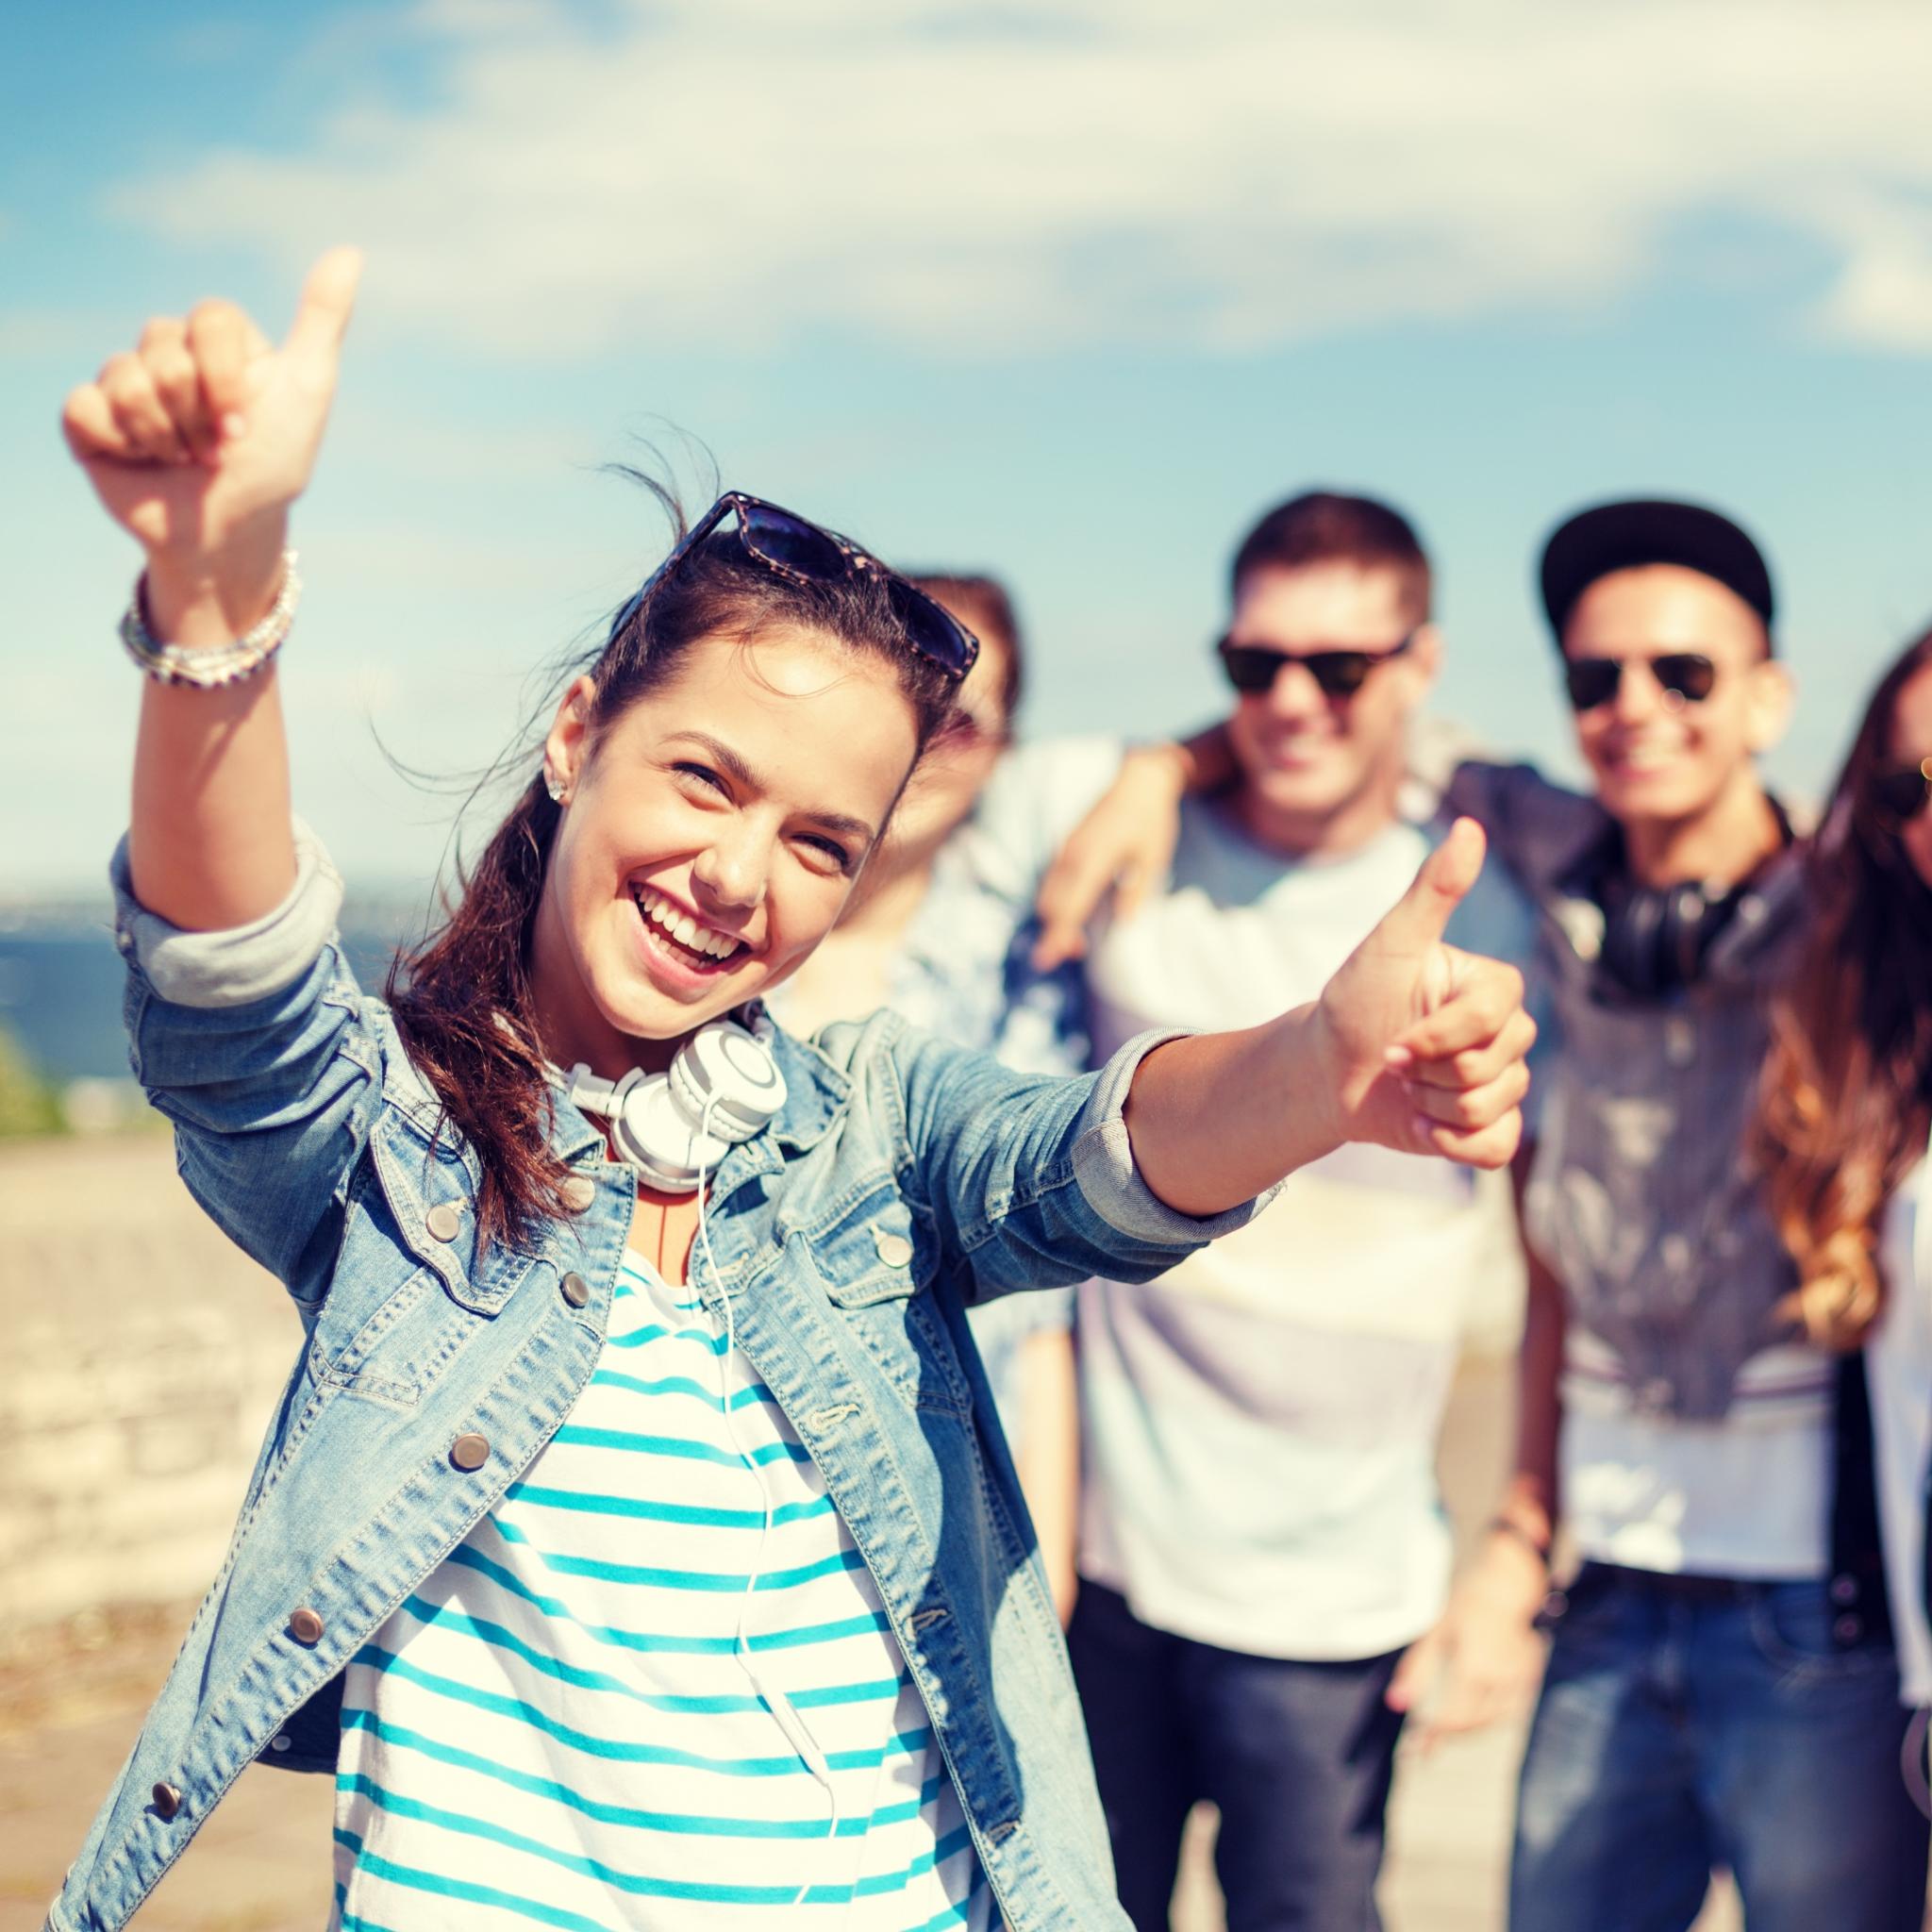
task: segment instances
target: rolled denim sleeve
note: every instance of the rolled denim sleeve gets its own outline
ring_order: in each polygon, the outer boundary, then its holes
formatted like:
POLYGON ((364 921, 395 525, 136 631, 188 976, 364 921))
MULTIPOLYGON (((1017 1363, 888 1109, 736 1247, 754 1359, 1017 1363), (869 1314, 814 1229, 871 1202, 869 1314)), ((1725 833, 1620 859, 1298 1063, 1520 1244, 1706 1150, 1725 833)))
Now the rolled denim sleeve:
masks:
POLYGON ((319 1305, 326 1289, 349 1181, 379 1107, 383 1053, 377 1029, 334 934, 341 884, 319 841, 297 825, 298 880, 284 902, 261 918, 225 932, 192 932, 174 926, 135 899, 124 842, 109 868, 116 900, 116 942, 128 966, 125 1014, 131 1066, 152 1103, 175 1126, 178 1170, 191 1191, 228 1236, 282 1280, 305 1312, 319 1305))
POLYGON ((1073 1283, 1092 1274, 1137 1282, 1159 1274, 1208 1241, 1245 1224, 1270 1196, 1265 1195, 1211 1217, 1188 1217, 1158 1200, 1135 1165, 1123 1109, 1136 1071, 1148 1053, 1181 1033, 1150 1031, 1126 1043, 1095 1074, 1055 1080, 1014 1074, 988 1058, 904 1028, 894 1048, 915 1182, 948 1247, 962 1257, 971 1273, 970 1293, 977 1297, 1073 1283))
POLYGON ((298 874, 291 891, 278 906, 257 920, 231 929, 210 932, 189 931, 175 926, 141 905, 133 890, 126 837, 118 843, 108 868, 115 902, 116 944, 158 997, 174 1005, 204 1009, 248 1004, 275 992, 303 975, 336 928, 342 897, 342 881, 320 841, 299 819, 292 824, 298 874))
POLYGON ((1125 1042, 1100 1070, 1076 1124, 1073 1157, 1075 1175, 1088 1204, 1111 1226, 1134 1240, 1162 1245, 1183 1245, 1190 1250, 1246 1224, 1276 1190, 1217 1215, 1201 1219, 1185 1215, 1162 1203, 1147 1185, 1135 1165, 1124 1115, 1126 1098, 1141 1062, 1158 1047, 1190 1035, 1189 1029, 1150 1030, 1125 1042))

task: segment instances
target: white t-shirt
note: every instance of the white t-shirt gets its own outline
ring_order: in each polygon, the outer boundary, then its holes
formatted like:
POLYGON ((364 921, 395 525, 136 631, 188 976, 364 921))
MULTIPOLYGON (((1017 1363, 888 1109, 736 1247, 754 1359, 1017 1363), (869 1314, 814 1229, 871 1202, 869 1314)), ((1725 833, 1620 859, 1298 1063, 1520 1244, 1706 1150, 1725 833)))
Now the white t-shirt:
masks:
MULTIPOLYGON (((1315 1660, 1374 1657, 1412 1641, 1441 1614, 1452 1553, 1433 1474, 1436 1437, 1472 1292, 1497 1270, 1519 1268, 1504 1181, 1435 1160, 1351 1146, 1295 1174, 1256 1221, 1142 1287, 1093 1282, 1080 1290, 1077 1319, 1086 1465, 1080 1543, 1081 1574, 1124 1594, 1141 1621, 1193 1640, 1252 1655, 1315 1660)), ((1151 1026, 1233 1028, 1258 1024, 1311 998, 1405 889, 1440 832, 1402 823, 1341 860, 1298 862, 1255 843, 1215 805, 1191 800, 1184 809, 1172 890, 1100 941, 1089 965, 1096 1054, 1151 1026)), ((1456 944, 1521 960, 1530 941, 1530 913, 1497 868, 1490 870, 1450 929, 1456 944)))
POLYGON ((1573 1321, 1565 1332, 1559 1484, 1565 1524, 1582 1557, 1642 1570, 1692 1575, 1788 1580, 1823 1575, 1828 1567, 1833 1469, 1833 1367, 1826 1356, 1799 1344, 1762 1351, 1740 1369, 1732 1407, 1721 1421, 1694 1422, 1644 1411, 1614 1352, 1573 1321))
POLYGON ((1874 1416, 1881 1525, 1904 1701, 1913 1707, 1932 1706, 1932 1634, 1921 1591, 1924 1570, 1926 1484, 1932 1466, 1932 1148, 1925 1162, 1897 1191, 1884 1229, 1881 1257, 1889 1291, 1888 1307, 1866 1356, 1874 1416))
POLYGON ((339 1932, 466 1932, 512 1924, 738 1932, 767 1926, 888 1932, 932 1925, 984 1932, 997 1916, 941 1751, 874 1585, 816 1470, 772 1395, 712 1322, 694 1288, 673 1289, 633 1253, 625 1256, 597 1370, 564 1424, 473 1532, 396 1609, 347 1668, 337 1796, 335 1917, 339 1932), (741 1637, 824 1758, 827 1790, 739 1660, 741 1637))

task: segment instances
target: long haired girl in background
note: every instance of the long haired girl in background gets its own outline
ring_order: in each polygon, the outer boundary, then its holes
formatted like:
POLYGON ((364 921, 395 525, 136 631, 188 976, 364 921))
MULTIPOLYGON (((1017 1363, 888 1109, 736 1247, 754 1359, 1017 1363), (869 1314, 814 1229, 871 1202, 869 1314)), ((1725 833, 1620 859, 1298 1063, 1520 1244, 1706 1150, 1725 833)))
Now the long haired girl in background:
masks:
MULTIPOLYGON (((1797 1313, 1821 1345, 1864 1350, 1877 1455, 1878 1498, 1903 1699, 1921 1713, 1932 1705, 1932 1632, 1927 1620, 1927 1477, 1932 1469, 1932 630, 1910 643, 1878 683, 1861 721, 1810 858, 1811 932, 1792 987, 1779 1012, 1759 1130, 1775 1221, 1800 1269, 1797 1313)), ((1907 1758, 1908 1783, 1926 1804, 1923 1718, 1907 1758)))

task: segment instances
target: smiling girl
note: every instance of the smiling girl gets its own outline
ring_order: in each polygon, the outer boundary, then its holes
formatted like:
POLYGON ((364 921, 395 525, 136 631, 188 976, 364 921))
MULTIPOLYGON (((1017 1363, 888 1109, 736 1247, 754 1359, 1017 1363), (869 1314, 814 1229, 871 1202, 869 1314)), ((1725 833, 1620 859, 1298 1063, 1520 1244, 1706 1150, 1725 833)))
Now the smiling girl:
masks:
POLYGON ((1474 827, 1455 834, 1317 1002, 1239 1035, 1139 1039, 1093 1076, 1031 1079, 880 1016, 796 1041, 759 1005, 831 927, 976 651, 971 635, 874 558, 791 513, 731 494, 691 527, 560 696, 542 751, 449 921, 379 1001, 356 985, 334 935, 341 887, 317 841, 293 820, 275 661, 297 601, 287 518, 318 453, 359 263, 347 250, 319 263, 280 349, 226 304, 156 323, 67 402, 66 436, 106 507, 146 552, 123 639, 146 670, 129 835, 113 866, 134 1067, 175 1128, 180 1171, 216 1222, 286 1283, 306 1332, 221 1574, 51 1912, 58 1932, 120 1926, 254 1758, 336 1776, 334 1924, 345 1928, 792 1925, 1073 1928, 1122 1925, 1065 1656, 1005 1457, 988 1453, 968 1305, 1091 1274, 1142 1280, 1247 1217, 1284 1174, 1351 1138, 1496 1167, 1515 1149, 1530 1034, 1513 972, 1442 946, 1441 927, 1481 862, 1474 827))

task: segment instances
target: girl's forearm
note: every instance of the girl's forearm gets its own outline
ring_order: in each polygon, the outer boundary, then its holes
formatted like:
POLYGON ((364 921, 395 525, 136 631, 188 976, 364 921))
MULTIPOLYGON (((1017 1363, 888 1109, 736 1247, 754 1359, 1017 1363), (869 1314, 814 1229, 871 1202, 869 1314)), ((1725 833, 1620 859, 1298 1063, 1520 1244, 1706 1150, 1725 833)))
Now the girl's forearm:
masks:
MULTIPOLYGON (((140 543, 147 558, 143 623, 155 641, 194 652, 234 643, 270 614, 281 586, 289 510, 308 482, 324 433, 362 259, 354 248, 325 253, 306 281, 293 325, 279 348, 234 304, 204 301, 184 318, 154 317, 134 352, 111 358, 98 379, 71 391, 62 410, 62 433, 108 515, 140 543)), ((134 893, 152 912, 189 930, 222 930, 272 912, 295 883, 287 750, 274 669, 260 668, 236 684, 208 689, 150 684, 143 694, 134 774, 129 863, 134 893)))
POLYGON ((1175 1211, 1201 1219, 1226 1211, 1260 1193, 1297 1168, 1335 1149, 1343 1140, 1331 1100, 1339 1084, 1328 1058, 1317 1008, 1310 1004, 1257 1028, 1172 1041, 1150 1053, 1136 1072, 1124 1112, 1137 1170, 1154 1194, 1175 1211))
MULTIPOLYGON (((295 878, 288 754, 275 665, 247 679, 214 691, 149 682, 144 686, 134 769, 129 858, 134 891, 144 908, 188 930, 221 930, 249 922, 272 910, 291 891, 295 878)), ((147 622, 158 638, 194 647, 221 644, 242 635, 270 608, 278 589, 282 545, 277 532, 247 555, 228 559, 219 571, 173 567, 158 557, 148 570, 147 622)))

